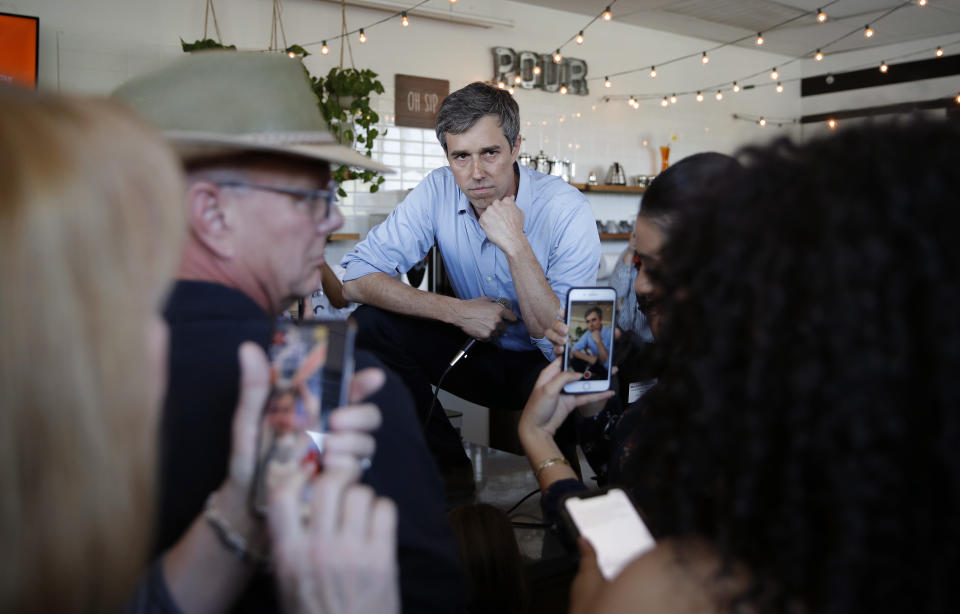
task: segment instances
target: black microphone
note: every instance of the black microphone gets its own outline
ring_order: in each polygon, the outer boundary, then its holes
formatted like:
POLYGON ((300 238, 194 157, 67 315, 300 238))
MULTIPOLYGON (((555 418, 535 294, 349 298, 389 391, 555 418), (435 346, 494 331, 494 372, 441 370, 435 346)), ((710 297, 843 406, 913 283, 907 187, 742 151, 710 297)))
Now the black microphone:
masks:
MULTIPOLYGON (((467 355, 470 350, 477 341, 475 338, 470 338, 450 362, 448 369, 453 367, 460 360, 467 355)), ((503 309, 512 310, 512 301, 508 298, 504 297, 500 297, 494 300, 500 304, 503 309)))

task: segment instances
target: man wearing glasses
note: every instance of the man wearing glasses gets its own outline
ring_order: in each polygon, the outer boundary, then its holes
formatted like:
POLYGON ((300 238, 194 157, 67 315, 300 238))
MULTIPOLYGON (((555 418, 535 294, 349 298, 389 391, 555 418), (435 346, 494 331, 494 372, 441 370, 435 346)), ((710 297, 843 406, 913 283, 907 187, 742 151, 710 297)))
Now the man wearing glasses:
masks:
MULTIPOLYGON (((122 86, 115 95, 159 126, 182 159, 186 173, 185 207, 188 233, 177 276, 164 315, 170 327, 169 386, 161 420, 161 487, 156 550, 161 552, 177 540, 204 508, 208 495, 224 481, 240 378, 236 349, 247 340, 268 347, 275 318, 292 302, 309 294, 320 285, 326 240, 344 221, 334 202, 335 186, 330 183, 330 164, 390 171, 358 153, 336 144, 323 119, 299 61, 271 54, 222 53, 194 55, 122 86), (242 97, 235 89, 242 82, 242 97)), ((386 384, 365 400, 380 407, 382 418, 372 463, 362 480, 396 503, 399 521, 398 548, 401 599, 405 611, 460 612, 461 582, 456 545, 444 515, 442 484, 422 436, 411 400, 399 378, 387 371, 386 384)), ((233 611, 269 612, 278 610, 270 575, 258 572, 233 611)), ((250 516, 232 526, 251 545, 264 550, 265 529, 260 519, 250 516)), ((357 369, 379 365, 373 357, 357 351, 357 369)))

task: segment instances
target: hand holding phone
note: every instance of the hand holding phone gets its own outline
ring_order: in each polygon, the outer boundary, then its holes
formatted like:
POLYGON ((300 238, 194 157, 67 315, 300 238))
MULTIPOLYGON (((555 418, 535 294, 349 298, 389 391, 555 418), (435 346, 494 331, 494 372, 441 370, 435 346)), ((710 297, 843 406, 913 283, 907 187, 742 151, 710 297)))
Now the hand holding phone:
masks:
POLYGON ((614 323, 616 319, 616 291, 608 286, 596 288, 571 288, 568 293, 566 309, 566 324, 571 340, 566 344, 564 354, 564 370, 574 370, 583 374, 582 379, 564 386, 564 391, 572 394, 598 392, 608 390, 610 386, 614 337, 614 323))
POLYGON ((600 569, 605 579, 612 580, 631 562, 654 547, 655 541, 625 491, 617 487, 565 498, 561 511, 572 532, 587 539, 595 550, 600 569))
POLYGON ((303 322, 287 321, 277 324, 268 354, 270 362, 271 390, 261 419, 258 433, 256 474, 251 495, 251 508, 260 515, 266 511, 267 483, 271 464, 286 465, 310 462, 318 467, 324 448, 324 436, 330 411, 336 407, 346 405, 350 379, 353 374, 353 348, 356 326, 351 320, 312 321, 303 322))

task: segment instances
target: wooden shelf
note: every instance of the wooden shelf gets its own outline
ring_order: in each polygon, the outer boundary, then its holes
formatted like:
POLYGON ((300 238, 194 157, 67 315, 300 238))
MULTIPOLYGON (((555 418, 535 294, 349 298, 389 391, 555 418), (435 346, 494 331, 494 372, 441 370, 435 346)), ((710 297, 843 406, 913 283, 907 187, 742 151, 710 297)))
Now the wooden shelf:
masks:
POLYGON ((627 233, 599 233, 599 238, 602 240, 629 240, 631 234, 627 233))
POLYGON ((359 233, 333 233, 328 236, 328 241, 348 241, 346 240, 358 241, 360 237, 359 233))
POLYGON ((604 184, 594 185, 572 183, 569 184, 583 192, 602 193, 637 194, 642 194, 646 188, 637 186, 612 185, 604 184))

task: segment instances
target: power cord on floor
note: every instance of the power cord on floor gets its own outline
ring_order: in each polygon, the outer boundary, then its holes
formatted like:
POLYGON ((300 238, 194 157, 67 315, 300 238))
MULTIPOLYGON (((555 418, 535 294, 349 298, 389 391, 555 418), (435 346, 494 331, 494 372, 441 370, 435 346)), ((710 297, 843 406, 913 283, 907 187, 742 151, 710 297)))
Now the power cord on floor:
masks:
POLYGON ((540 492, 539 488, 532 491, 524 496, 515 504, 505 512, 508 516, 520 506, 521 504, 534 495, 540 492))

